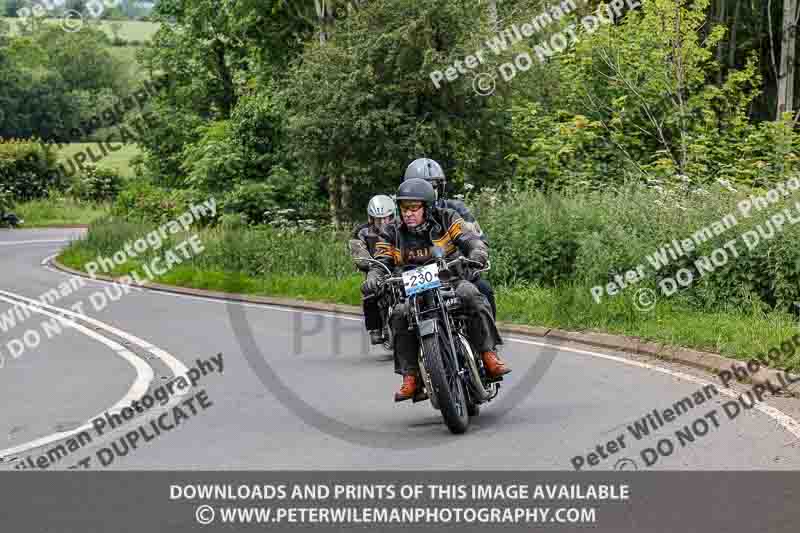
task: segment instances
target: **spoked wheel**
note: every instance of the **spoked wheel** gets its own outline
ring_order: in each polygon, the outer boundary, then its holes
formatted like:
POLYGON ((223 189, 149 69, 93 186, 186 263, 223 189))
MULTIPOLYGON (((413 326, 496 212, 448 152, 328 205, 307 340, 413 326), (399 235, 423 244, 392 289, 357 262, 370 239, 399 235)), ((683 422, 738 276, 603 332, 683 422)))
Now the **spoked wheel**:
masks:
POLYGON ((391 327, 388 325, 384 327, 384 336, 385 340, 382 345, 385 350, 392 352, 394 344, 394 335, 391 327))
POLYGON ((449 346, 444 332, 440 329, 438 333, 424 338, 422 342, 425 368, 429 374, 434 389, 431 393, 436 395, 441 413, 446 424, 452 433, 461 434, 466 431, 469 423, 469 415, 467 401, 463 384, 455 369, 451 368, 448 356, 449 346))

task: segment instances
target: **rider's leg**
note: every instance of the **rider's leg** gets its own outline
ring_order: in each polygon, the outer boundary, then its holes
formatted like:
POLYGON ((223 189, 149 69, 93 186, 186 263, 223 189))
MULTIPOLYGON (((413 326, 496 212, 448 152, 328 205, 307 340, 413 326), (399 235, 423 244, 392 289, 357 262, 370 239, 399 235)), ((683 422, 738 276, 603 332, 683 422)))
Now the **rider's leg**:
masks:
POLYGON ((496 346, 503 343, 494 321, 489 304, 480 292, 475 284, 463 280, 458 282, 455 290, 457 295, 463 303, 465 310, 471 317, 471 322, 467 333, 474 348, 480 353, 487 371, 492 378, 508 373, 512 370, 500 360, 496 351, 496 346))
POLYGON ((363 300, 363 309, 365 320, 365 327, 370 334, 372 344, 379 344, 383 342, 382 335, 382 323, 377 298, 373 296, 372 298, 367 298, 363 300))
POLYGON ((396 306, 390 320, 394 333, 394 354, 395 372, 404 376, 403 384, 400 390, 395 393, 395 401, 403 401, 413 397, 418 388, 419 368, 418 360, 419 342, 415 332, 408 330, 408 304, 404 303, 396 306))
POLYGON ((494 317, 496 321, 496 308, 495 295, 493 290, 489 282, 483 278, 479 278, 475 284, 479 290, 487 299, 491 307, 493 317, 494 317))

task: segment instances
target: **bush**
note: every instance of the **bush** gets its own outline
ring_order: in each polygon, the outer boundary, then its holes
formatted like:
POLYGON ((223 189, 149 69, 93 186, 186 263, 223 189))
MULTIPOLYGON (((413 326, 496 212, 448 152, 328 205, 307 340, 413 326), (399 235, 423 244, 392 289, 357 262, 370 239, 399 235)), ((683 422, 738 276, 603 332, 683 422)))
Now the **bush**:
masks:
POLYGON ((245 216, 249 224, 269 224, 281 226, 292 226, 298 224, 312 224, 314 220, 320 220, 325 218, 324 202, 310 179, 294 176, 282 167, 275 167, 264 182, 249 181, 240 184, 224 199, 224 211, 230 213, 239 213, 245 216))
MULTIPOLYGON (((132 180, 118 195, 111 209, 112 215, 131 220, 161 224, 175 219, 181 214, 188 210, 192 204, 197 204, 210 200, 209 196, 196 191, 180 189, 171 190, 159 187, 143 180, 132 180)), ((205 219, 203 224, 212 224, 216 221, 205 219)), ((221 214, 217 209, 217 217, 221 214)))
POLYGON ((267 210, 277 208, 277 203, 275 200, 276 192, 274 187, 266 183, 249 182, 240 185, 225 198, 224 208, 225 212, 232 214, 240 214, 244 216, 246 221, 251 224, 259 224, 267 222, 266 216, 267 210))
POLYGON ((66 185, 57 169, 56 156, 50 147, 34 141, 4 140, 0 139, 0 183, 8 194, 16 201, 24 201, 47 196, 49 189, 61 189, 66 185))
POLYGON ((736 206, 748 193, 764 195, 756 191, 729 192, 720 186, 691 193, 631 185, 604 192, 550 195, 534 191, 519 191, 503 194, 485 191, 473 203, 477 206, 476 215, 490 241, 493 267, 489 278, 498 284, 532 283, 543 286, 579 285, 587 292, 594 286, 603 286, 642 264, 646 278, 614 298, 631 298, 640 287, 655 289, 659 299, 667 297, 658 286, 666 278, 675 279, 680 268, 692 272, 693 282, 686 288, 680 287, 673 297, 696 309, 705 311, 768 310, 796 311, 795 302, 800 301, 800 225, 785 224, 772 238, 762 237, 757 246, 747 247, 742 237, 745 232, 769 232, 765 224, 770 217, 794 205, 800 194, 784 198, 774 205, 744 217, 736 206), (721 220, 731 213, 737 222, 724 232, 713 233, 703 242, 697 240, 695 250, 674 259, 667 254, 668 263, 656 269, 647 258, 674 240, 690 239, 695 233, 721 220), (738 258, 729 249, 727 261, 709 271, 699 271, 697 263, 733 240, 738 258))
POLYGON ((99 168, 90 163, 84 165, 86 169, 84 174, 76 178, 69 191, 71 195, 83 200, 87 200, 97 202, 114 200, 123 188, 123 179, 116 170, 103 167, 99 168))

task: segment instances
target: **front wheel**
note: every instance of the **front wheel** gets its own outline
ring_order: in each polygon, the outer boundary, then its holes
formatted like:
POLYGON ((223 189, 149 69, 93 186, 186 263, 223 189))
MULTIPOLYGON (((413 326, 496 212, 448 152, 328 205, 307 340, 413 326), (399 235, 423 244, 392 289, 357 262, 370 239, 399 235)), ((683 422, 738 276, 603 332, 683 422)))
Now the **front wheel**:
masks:
POLYGON ((445 333, 441 329, 436 333, 422 339, 422 345, 425 369, 429 375, 434 389, 430 394, 435 394, 445 423, 452 433, 461 434, 466 431, 469 423, 469 413, 463 384, 458 374, 458 369, 450 368, 450 362, 447 356, 449 348, 445 333))

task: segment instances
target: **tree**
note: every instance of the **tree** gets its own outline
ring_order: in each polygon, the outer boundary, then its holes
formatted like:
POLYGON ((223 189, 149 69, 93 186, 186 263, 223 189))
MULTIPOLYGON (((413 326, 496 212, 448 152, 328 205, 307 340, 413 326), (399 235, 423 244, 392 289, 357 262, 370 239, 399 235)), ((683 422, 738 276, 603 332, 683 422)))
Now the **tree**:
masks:
POLYGON ((395 189, 402 172, 410 161, 424 154, 440 160, 456 183, 471 171, 487 182, 503 170, 496 168, 478 172, 487 152, 498 153, 497 146, 489 138, 510 124, 498 119, 486 100, 473 91, 471 78, 466 76, 437 89, 431 81, 430 72, 449 66, 471 48, 481 7, 469 0, 374 0, 339 23, 328 42, 308 44, 300 61, 294 64, 280 93, 293 155, 300 159, 310 174, 327 177, 331 216, 336 223, 353 215, 353 205, 363 205, 371 194, 395 189))
POLYGON ((776 115, 776 120, 780 119, 784 112, 792 112, 794 107, 795 61, 796 44, 795 34, 798 17, 797 0, 784 0, 783 9, 781 40, 780 71, 780 76, 778 80, 776 115))

